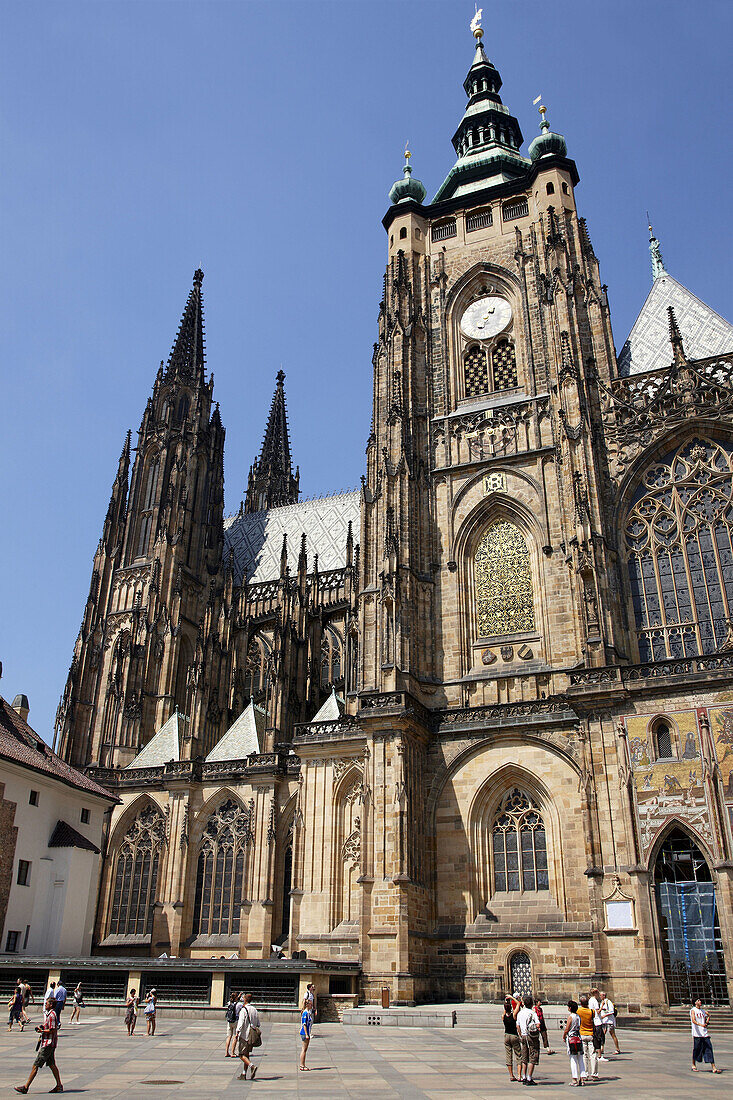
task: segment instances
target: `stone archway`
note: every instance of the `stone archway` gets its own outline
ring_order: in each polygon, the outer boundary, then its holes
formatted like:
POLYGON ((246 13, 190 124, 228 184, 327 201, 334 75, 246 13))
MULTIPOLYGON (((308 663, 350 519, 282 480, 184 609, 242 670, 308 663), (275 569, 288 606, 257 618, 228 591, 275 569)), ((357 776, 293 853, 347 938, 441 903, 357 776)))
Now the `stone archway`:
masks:
POLYGON ((653 868, 665 979, 669 1005, 691 1004, 699 997, 707 1004, 728 1004, 728 996, 720 926, 717 913, 715 886, 709 865, 701 849, 692 837, 680 827, 674 827, 664 838, 658 850, 653 868))

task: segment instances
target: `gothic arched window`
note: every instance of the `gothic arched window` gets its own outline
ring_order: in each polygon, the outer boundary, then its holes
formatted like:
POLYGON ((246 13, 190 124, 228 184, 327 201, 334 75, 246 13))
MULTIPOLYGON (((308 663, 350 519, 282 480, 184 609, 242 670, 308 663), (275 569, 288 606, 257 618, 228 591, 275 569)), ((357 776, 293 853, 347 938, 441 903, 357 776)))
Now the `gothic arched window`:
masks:
POLYGON ((493 386, 494 390, 500 390, 517 387, 518 383, 515 353, 513 345, 508 339, 502 339, 493 348, 491 357, 493 386))
POLYGON ((156 894, 159 857, 165 834, 164 816, 154 807, 148 804, 137 816, 127 831, 117 854, 109 928, 109 933, 115 935, 135 935, 150 934, 152 929, 153 909, 156 894))
POLYGON ((654 726, 652 732, 656 759, 670 759, 674 757, 673 746, 672 731, 668 723, 663 720, 659 720, 654 726))
POLYGON ((239 933, 241 904, 243 891, 246 847, 251 836, 249 814, 232 800, 226 800, 210 818, 204 831, 198 858, 194 906, 193 929, 195 935, 235 936, 239 933))
POLYGON ((549 884, 545 828, 539 809, 525 792, 514 787, 504 798, 495 816, 492 828, 492 843, 494 890, 500 892, 548 890, 549 884))
POLYGON ((244 693, 247 700, 251 698, 258 700, 266 696, 268 684, 268 654, 262 641, 258 638, 253 638, 249 644, 246 657, 244 679, 244 693))
POLYGON ((733 601, 733 547, 731 542, 733 491, 733 462, 730 450, 715 442, 697 438, 682 445, 647 470, 630 506, 625 532, 629 572, 640 657, 643 662, 713 653, 728 639, 733 601))
POLYGON ((321 650, 321 667, 320 676, 321 688, 325 690, 332 685, 340 683, 342 679, 342 650, 340 640, 332 630, 325 630, 322 635, 321 650))
POLYGON ((138 533, 138 543, 135 557, 147 557, 152 527, 153 516, 160 466, 160 458, 157 456, 150 461, 143 484, 143 492, 140 499, 141 510, 138 533))
POLYGON ((529 550, 524 536, 512 522, 496 521, 488 527, 479 541, 474 558, 474 574, 478 636, 485 637, 535 630, 534 601, 529 550))
POLYGON ((464 358, 464 388, 466 397, 475 397, 489 393, 489 384, 486 353, 482 347, 475 345, 469 349, 464 358))

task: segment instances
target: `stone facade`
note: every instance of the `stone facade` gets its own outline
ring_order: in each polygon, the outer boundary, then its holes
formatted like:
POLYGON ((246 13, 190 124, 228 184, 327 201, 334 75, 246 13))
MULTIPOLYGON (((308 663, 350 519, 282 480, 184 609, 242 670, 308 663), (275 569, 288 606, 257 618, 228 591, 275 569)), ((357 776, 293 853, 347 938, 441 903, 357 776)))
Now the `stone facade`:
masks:
POLYGON ((689 360, 672 311, 665 368, 629 378, 619 376, 606 292, 587 229, 576 208, 577 168, 546 123, 524 159, 517 120, 498 111, 500 80, 479 42, 466 85, 470 105, 454 141, 459 160, 431 205, 407 166, 385 219, 388 255, 374 356, 374 406, 360 506, 360 534, 350 525, 336 566, 321 576, 315 556, 328 530, 302 540, 294 570, 292 540, 283 539, 277 575, 252 583, 234 532, 260 515, 263 533, 297 502, 298 480, 291 470, 282 376, 278 381, 262 453, 251 469, 246 507, 223 528, 223 430, 203 365, 200 272, 168 367, 161 370, 145 415, 128 491, 129 443, 123 453, 58 724, 63 752, 121 795, 109 833, 96 936, 98 950, 200 955, 232 950, 247 958, 268 957, 273 941, 318 959, 359 961, 366 1001, 388 985, 394 1002, 497 998, 529 981, 544 998, 560 999, 597 981, 619 1005, 645 1011, 694 993, 723 1002, 733 970, 733 770, 732 562, 726 499, 733 478, 731 355, 689 360), (679 882, 691 883, 709 939, 683 975, 670 927, 679 882), (252 696, 267 716, 260 751, 238 760, 205 760, 252 696), (188 721, 177 759, 138 769, 134 758, 177 707, 188 721), (150 919, 119 917, 133 882, 148 882, 150 919), (642 498, 673 483, 674 506, 642 498), (120 872, 123 849, 151 872, 120 872), (635 549, 649 515, 649 545, 635 549), (236 838, 221 813, 239 821, 236 838), (333 689, 335 711, 320 710, 333 689))

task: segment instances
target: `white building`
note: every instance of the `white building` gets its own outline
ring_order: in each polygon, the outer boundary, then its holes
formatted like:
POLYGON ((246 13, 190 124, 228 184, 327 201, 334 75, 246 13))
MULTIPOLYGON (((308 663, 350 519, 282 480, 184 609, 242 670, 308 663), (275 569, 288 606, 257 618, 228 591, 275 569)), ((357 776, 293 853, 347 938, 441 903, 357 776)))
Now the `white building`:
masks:
POLYGON ((12 707, 0 696, 0 954, 80 956, 90 954, 100 867, 100 852, 105 816, 117 799, 92 780, 61 760, 27 723, 28 703, 25 696, 17 696, 12 707))

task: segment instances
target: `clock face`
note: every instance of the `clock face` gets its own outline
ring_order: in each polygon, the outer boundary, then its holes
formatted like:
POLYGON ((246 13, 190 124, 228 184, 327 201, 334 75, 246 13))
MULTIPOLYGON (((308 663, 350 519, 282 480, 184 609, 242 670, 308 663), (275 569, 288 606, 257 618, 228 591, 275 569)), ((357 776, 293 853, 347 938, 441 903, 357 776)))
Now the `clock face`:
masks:
POLYGON ((488 339, 496 335, 507 327, 512 317, 512 310, 509 302, 502 298, 494 296, 488 296, 475 301, 467 308, 462 317, 460 323, 461 330, 467 337, 475 339, 488 339))

